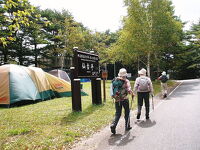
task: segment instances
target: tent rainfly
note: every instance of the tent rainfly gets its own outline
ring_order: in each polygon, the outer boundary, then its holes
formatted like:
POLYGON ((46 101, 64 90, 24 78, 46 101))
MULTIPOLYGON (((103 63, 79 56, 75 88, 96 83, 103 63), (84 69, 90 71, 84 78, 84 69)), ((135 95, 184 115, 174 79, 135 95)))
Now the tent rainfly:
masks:
POLYGON ((70 82, 65 81, 45 72, 40 68, 34 67, 26 67, 12 64, 8 64, 6 65, 0 66, 0 104, 11 104, 24 100, 29 100, 33 101, 38 100, 42 100, 51 99, 55 97, 71 96, 71 86, 70 82))

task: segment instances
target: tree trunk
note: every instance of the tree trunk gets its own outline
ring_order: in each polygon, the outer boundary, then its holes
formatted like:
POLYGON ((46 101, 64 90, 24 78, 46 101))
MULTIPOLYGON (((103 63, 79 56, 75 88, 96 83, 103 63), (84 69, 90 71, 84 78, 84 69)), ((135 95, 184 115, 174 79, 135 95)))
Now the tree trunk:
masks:
MULTIPOLYGON (((158 64, 161 64, 157 61, 156 65, 157 63, 157 73, 156 74, 158 78, 160 75, 160 65, 158 64)), ((157 57, 157 56, 155 53, 155 61, 157 57)))
POLYGON ((147 62, 147 76, 150 77, 151 77, 150 72, 150 53, 148 53, 147 62))
POLYGON ((38 55, 37 44, 34 44, 35 52, 35 67, 37 67, 38 61, 37 59, 38 55))
POLYGON ((8 50, 7 52, 6 48, 3 48, 3 52, 2 50, 3 53, 4 63, 9 63, 7 62, 8 60, 8 50))
POLYGON ((19 63, 21 65, 23 65, 23 52, 22 39, 20 39, 20 50, 18 51, 19 63))

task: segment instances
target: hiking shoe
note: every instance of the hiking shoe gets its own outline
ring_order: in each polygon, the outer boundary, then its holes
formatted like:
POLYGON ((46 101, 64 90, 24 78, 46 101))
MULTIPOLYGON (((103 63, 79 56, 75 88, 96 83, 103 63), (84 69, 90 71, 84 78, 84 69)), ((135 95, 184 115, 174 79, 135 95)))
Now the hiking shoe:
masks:
POLYGON ((140 119, 140 114, 137 114, 137 119, 140 119))
POLYGON ((116 134, 116 132, 115 127, 111 125, 110 128, 112 133, 115 134, 116 134))
POLYGON ((128 131, 132 129, 133 128, 129 126, 130 127, 128 127, 124 130, 128 131))
POLYGON ((149 119, 149 115, 147 115, 146 117, 147 121, 149 119))

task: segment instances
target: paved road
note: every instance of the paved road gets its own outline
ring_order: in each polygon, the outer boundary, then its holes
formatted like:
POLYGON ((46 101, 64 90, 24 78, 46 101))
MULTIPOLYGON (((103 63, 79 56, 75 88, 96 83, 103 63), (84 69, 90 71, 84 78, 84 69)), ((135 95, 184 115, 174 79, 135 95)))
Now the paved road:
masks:
MULTIPOLYGON (((187 80, 183 81, 181 85, 166 99, 161 101, 156 107, 154 111, 150 115, 150 120, 146 121, 145 119, 138 122, 134 119, 131 123, 133 127, 132 131, 126 132, 119 130, 120 126, 117 129, 117 133, 115 136, 111 135, 108 127, 101 133, 95 135, 95 141, 86 142, 85 145, 91 145, 86 149, 105 150, 200 150, 200 80, 187 80), (91 144, 96 143, 95 146, 91 144)), ((82 147, 83 150, 87 147, 82 147)))
POLYGON ((112 136, 108 139, 107 144, 102 143, 98 146, 97 150, 103 150, 107 149, 112 150, 200 150, 200 80, 190 80, 186 81, 183 81, 181 85, 165 100, 164 100, 156 107, 155 111, 151 113, 151 119, 148 121, 144 120, 134 126, 134 129, 127 133, 123 134, 117 134, 116 136, 112 136))

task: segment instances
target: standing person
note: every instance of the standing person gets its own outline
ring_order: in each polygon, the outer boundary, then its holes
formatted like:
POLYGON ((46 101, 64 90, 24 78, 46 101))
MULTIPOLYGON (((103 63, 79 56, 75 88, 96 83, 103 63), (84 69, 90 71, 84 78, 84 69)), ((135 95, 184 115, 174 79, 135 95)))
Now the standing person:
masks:
POLYGON ((137 93, 138 97, 137 102, 138 102, 138 106, 137 119, 140 119, 141 112, 143 104, 143 100, 144 100, 146 113, 146 119, 149 119, 149 95, 150 93, 153 97, 153 88, 152 83, 150 78, 146 76, 146 69, 142 68, 139 72, 138 70, 139 77, 137 77, 134 85, 134 93, 137 93))
POLYGON ((111 95, 115 100, 115 108, 116 112, 115 113, 115 117, 110 127, 111 129, 111 131, 114 135, 116 132, 116 127, 120 118, 122 111, 122 107, 124 108, 125 112, 125 130, 127 131, 133 128, 130 125, 130 110, 129 105, 128 94, 132 94, 132 96, 134 96, 132 91, 131 88, 130 82, 127 78, 127 72, 125 68, 121 68, 119 71, 118 76, 112 82, 110 90, 111 95))
POLYGON ((165 71, 164 70, 159 78, 158 76, 158 80, 162 81, 161 82, 161 86, 163 99, 164 98, 168 97, 167 96, 167 84, 168 78, 165 71))

